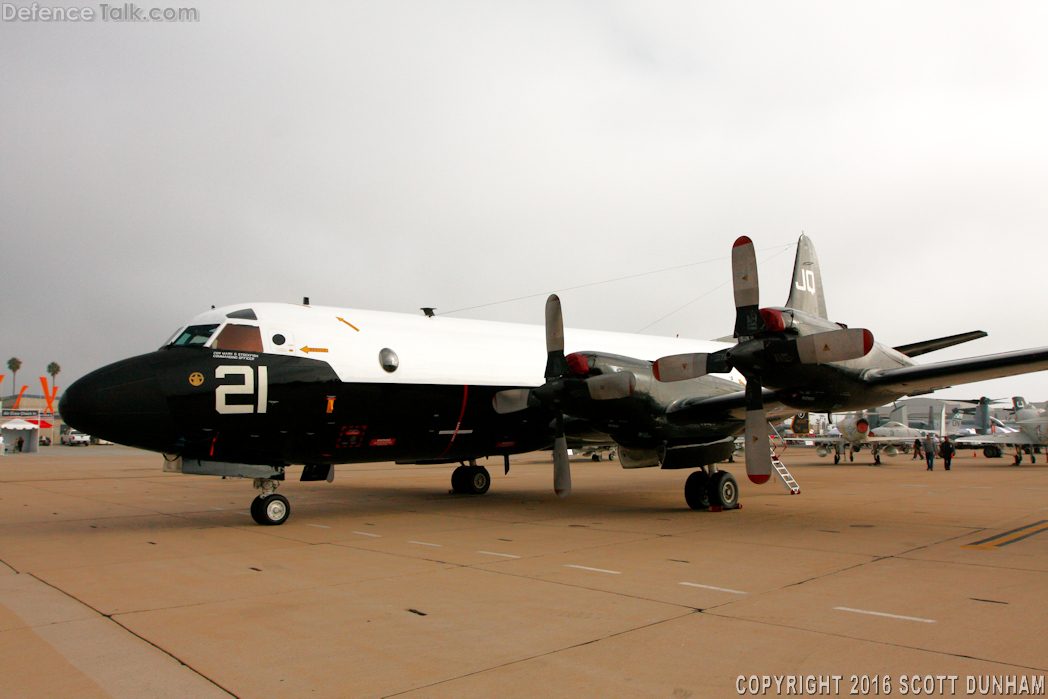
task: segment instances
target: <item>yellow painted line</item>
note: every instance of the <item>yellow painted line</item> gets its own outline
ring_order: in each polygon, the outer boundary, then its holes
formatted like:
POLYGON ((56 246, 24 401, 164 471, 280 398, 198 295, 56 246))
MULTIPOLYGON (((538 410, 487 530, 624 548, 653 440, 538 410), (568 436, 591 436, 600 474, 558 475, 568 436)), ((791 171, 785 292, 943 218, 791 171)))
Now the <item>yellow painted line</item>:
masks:
POLYGON ((358 328, 344 319, 340 317, 336 317, 338 320, 344 323, 355 330, 355 331, 360 332, 359 328, 358 328))
POLYGON ((1048 531, 1048 520, 1043 520, 985 539, 961 547, 966 548, 980 550, 993 550, 1011 544, 1042 532, 1048 531))

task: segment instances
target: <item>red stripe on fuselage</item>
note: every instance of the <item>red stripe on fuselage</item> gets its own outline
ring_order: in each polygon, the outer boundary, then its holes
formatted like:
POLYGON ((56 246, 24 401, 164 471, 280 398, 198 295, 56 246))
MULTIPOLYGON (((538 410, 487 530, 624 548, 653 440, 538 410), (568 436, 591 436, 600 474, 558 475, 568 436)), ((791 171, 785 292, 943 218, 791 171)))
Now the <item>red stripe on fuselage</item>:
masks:
POLYGON ((450 451, 460 429, 466 408, 468 396, 468 385, 463 386, 463 399, 459 417, 447 447, 441 455, 441 458, 450 451))

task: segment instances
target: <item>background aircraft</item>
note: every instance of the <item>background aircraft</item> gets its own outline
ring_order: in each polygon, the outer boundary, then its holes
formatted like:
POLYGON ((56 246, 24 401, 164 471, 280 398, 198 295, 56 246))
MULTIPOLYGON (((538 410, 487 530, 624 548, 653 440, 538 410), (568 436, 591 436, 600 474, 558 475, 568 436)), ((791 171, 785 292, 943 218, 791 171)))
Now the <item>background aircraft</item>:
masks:
POLYGON ((554 489, 561 497, 571 492, 568 439, 615 444, 623 468, 693 469, 684 486, 690 507, 736 507, 738 492, 734 476, 715 465, 732 455, 735 435, 745 432, 747 474, 757 484, 770 480, 769 421, 800 412, 837 412, 883 405, 905 395, 1048 368, 1048 347, 920 366, 904 353, 876 343, 871 333, 828 320, 818 260, 809 238, 800 236, 789 298, 784 307, 760 308, 756 259, 751 239, 740 237, 731 250, 737 344, 573 330, 565 335, 560 300, 554 295, 547 300, 545 329, 511 324, 284 304, 249 304, 213 309, 194 318, 156 352, 118 362, 84 376, 65 391, 59 407, 68 425, 101 438, 164 453, 167 471, 252 478, 262 493, 252 502, 252 515, 260 524, 281 524, 291 512, 288 500, 275 492, 288 464, 304 463, 302 480, 333 480, 335 464, 374 461, 460 464, 451 477, 457 492, 484 493, 490 485, 490 474, 475 462, 480 457, 508 455, 553 447, 554 489), (747 379, 744 390, 726 375, 734 370, 747 379), (545 340, 545 372, 539 370, 545 340))
POLYGON ((1036 408, 1025 401, 1024 397, 1014 397, 1012 412, 1014 424, 1017 429, 1013 431, 1003 431, 992 433, 985 431, 981 434, 962 437, 956 440, 957 447, 983 448, 985 456, 1001 456, 1001 448, 1015 448, 1014 464, 1022 464, 1024 452, 1030 456, 1031 464, 1036 462, 1035 454, 1042 447, 1048 446, 1048 411, 1036 408))

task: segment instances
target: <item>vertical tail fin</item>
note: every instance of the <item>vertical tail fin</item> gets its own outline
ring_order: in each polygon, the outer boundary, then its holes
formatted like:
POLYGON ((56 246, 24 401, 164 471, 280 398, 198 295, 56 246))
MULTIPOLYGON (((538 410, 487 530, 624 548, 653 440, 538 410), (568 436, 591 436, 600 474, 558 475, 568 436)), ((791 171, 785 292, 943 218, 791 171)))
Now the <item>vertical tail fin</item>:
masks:
POLYGON ((826 319, 828 318, 822 284, 820 268, 814 246, 809 238, 802 234, 798 241, 792 285, 786 307, 826 319))

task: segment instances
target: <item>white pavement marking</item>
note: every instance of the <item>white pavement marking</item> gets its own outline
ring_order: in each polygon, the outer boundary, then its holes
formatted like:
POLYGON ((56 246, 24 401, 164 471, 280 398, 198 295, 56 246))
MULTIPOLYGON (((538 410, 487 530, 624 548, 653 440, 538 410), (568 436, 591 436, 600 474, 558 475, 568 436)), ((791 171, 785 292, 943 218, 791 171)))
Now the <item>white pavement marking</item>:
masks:
POLYGON ((306 526, 309 526, 317 528, 322 528, 329 529, 330 527, 328 526, 312 524, 307 523, 306 526))
POLYGON ((564 568, 565 567, 597 572, 612 574, 621 574, 621 572, 617 571, 608 570, 589 567, 576 565, 565 564, 564 568))
POLYGON ((521 557, 515 555, 500 553, 484 551, 478 551, 475 553, 486 555, 499 556, 501 557, 512 558, 516 559, 521 557))
POLYGON ((748 594, 747 592, 729 589, 693 583, 687 582, 681 582, 680 585, 693 587, 711 590, 743 595, 748 594))
POLYGON ((442 545, 433 543, 422 542, 416 541, 408 541, 408 543, 412 544, 428 546, 435 547, 442 547, 442 545))
POLYGON ((381 538, 381 535, 376 534, 357 531, 353 531, 350 533, 352 533, 369 537, 377 538, 381 538))
POLYGON ((927 623, 936 623, 935 620, 926 619, 900 615, 864 610, 842 607, 834 607, 833 609, 837 610, 876 616, 927 623))

